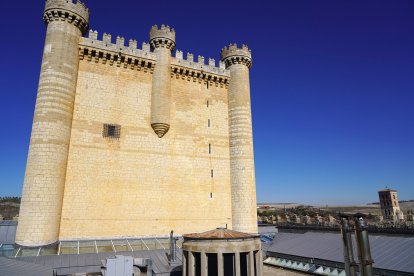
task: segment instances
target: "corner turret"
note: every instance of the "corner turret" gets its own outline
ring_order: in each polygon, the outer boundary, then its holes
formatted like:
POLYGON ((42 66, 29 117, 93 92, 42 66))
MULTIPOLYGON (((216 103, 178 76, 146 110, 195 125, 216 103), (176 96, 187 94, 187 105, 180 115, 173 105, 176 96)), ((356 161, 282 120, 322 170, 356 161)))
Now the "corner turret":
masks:
POLYGON ((66 21, 74 25, 79 28, 83 35, 85 34, 89 27, 89 10, 82 1, 78 1, 74 2, 71 0, 46 0, 45 8, 43 16, 43 19, 46 24, 48 24, 53 21, 66 21))
POLYGON ((244 44, 240 49, 236 44, 232 44, 222 49, 221 54, 221 61, 225 63, 226 69, 230 70, 230 81, 228 91, 229 121, 230 153, 230 174, 232 194, 232 224, 233 230, 242 232, 253 233, 257 233, 256 192, 254 163, 253 144, 250 93, 249 70, 252 64, 251 50, 244 44))
POLYGON ((221 52, 221 60, 225 63, 226 67, 227 68, 234 64, 241 64, 245 65, 250 69, 252 64, 252 60, 251 51, 247 46, 243 44, 241 48, 238 48, 237 44, 231 44, 227 47, 224 47, 221 52))
POLYGON ((25 246, 35 246, 44 245, 56 242, 59 238, 62 206, 72 122, 78 74, 79 60, 79 40, 88 29, 89 11, 84 4, 78 1, 75 3, 70 0, 47 0, 44 11, 43 19, 47 26, 41 69, 27 162, 18 225, 16 235, 16 243, 25 246))
POLYGON ((175 30, 167 25, 168 26, 162 25, 161 24, 161 28, 157 28, 159 26, 155 25, 151 28, 150 35, 150 41, 151 49, 153 50, 160 47, 166 48, 170 50, 171 51, 173 51, 175 47, 175 30))

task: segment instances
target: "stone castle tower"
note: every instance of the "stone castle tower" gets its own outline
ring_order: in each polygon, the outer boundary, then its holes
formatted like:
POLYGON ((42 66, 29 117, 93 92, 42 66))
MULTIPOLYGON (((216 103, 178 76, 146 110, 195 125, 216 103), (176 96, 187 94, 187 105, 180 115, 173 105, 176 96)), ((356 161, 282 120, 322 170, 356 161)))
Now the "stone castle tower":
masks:
POLYGON ((221 50, 221 60, 217 67, 215 60, 210 58, 207 65, 201 55, 196 62, 189 52, 184 60, 182 51, 176 50, 175 31, 168 26, 152 27, 148 43, 143 43, 141 49, 137 48, 137 40, 130 39, 127 47, 123 37, 117 37, 114 44, 110 34, 104 33, 100 41, 97 31, 89 31, 88 37, 83 36, 89 28, 89 11, 83 3, 70 0, 47 0, 43 18, 47 26, 46 36, 26 170, 16 242, 28 246, 46 245, 60 240, 89 239, 166 235, 172 228, 178 233, 201 232, 220 226, 226 226, 237 231, 257 233, 256 200, 250 97, 249 70, 251 66, 251 51, 245 46, 231 45, 221 50))

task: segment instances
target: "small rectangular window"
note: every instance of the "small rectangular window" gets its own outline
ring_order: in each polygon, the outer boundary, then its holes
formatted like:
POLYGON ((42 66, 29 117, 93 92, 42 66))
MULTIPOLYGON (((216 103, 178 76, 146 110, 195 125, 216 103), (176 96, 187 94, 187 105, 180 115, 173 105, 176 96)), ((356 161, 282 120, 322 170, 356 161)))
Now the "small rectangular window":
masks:
POLYGON ((207 84, 206 85, 208 90, 209 88, 209 82, 207 80, 207 84))
POLYGON ((211 170, 211 178, 213 178, 214 173, 212 168, 211 170))
POLYGON ((210 155, 211 153, 211 144, 209 144, 209 148, 208 151, 210 155))
POLYGON ((119 139, 120 137, 121 127, 120 125, 112 124, 104 124, 103 126, 102 135, 104 138, 113 139, 119 139))
POLYGON ((206 105, 208 109, 209 106, 209 101, 207 99, 206 105))
POLYGON ((208 126, 209 128, 211 124, 210 123, 210 119, 208 119, 208 126))
POLYGON ((213 198, 213 193, 210 193, 210 198, 213 198))

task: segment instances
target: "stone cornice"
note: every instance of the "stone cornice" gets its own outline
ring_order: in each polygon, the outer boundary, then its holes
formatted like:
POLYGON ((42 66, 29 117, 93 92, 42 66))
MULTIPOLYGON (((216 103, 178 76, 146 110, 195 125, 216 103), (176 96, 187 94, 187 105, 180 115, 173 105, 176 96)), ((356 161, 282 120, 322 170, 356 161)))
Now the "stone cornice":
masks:
POLYGON ((165 48, 171 51, 173 51, 175 48, 175 42, 168 39, 162 38, 156 38, 151 40, 150 41, 151 49, 160 48, 165 48))
POLYGON ((224 58, 224 62, 226 66, 226 68, 230 67, 232 65, 237 64, 241 64, 246 66, 250 69, 252 64, 252 60, 244 56, 232 56, 225 59, 224 58))

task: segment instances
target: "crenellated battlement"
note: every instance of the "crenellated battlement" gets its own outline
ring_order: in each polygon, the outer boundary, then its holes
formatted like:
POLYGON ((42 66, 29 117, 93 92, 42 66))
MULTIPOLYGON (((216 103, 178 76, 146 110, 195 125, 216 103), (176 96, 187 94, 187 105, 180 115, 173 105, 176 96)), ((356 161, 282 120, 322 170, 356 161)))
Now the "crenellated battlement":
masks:
POLYGON ((231 44, 227 47, 224 47, 221 52, 221 60, 226 64, 226 68, 233 64, 243 64, 247 66, 249 68, 251 67, 252 61, 251 51, 248 47, 248 46, 243 44, 241 48, 239 48, 237 44, 231 44))
POLYGON ((175 30, 167 25, 162 25, 159 29, 157 25, 155 25, 151 28, 150 33, 150 44, 152 49, 163 47, 169 49, 173 51, 175 47, 175 30))
MULTIPOLYGON (((118 35, 114 40, 111 34, 104 33, 100 39, 97 30, 90 30, 88 36, 81 38, 79 45, 80 49, 80 58, 98 61, 105 63, 115 64, 127 66, 132 66, 135 68, 141 68, 143 64, 147 69, 153 70, 157 61, 157 57, 155 53, 151 52, 150 44, 143 42, 141 48, 137 48, 137 40, 133 39, 128 39, 128 45, 126 45, 124 37, 118 35)), ((229 71, 225 67, 224 62, 219 61, 217 67, 215 59, 208 57, 208 64, 203 56, 198 56, 197 61, 194 61, 194 55, 188 52, 185 59, 182 51, 177 50, 171 60, 172 72, 186 77, 190 76, 200 78, 200 80, 207 79, 213 80, 228 79, 230 75, 229 71)))
POLYGON ((150 51, 150 45, 144 42, 141 49, 137 48, 137 40, 133 39, 130 39, 126 47, 124 37, 117 36, 114 44, 112 41, 112 35, 104 32, 101 39, 98 38, 98 32, 90 29, 88 38, 82 37, 79 44, 80 52, 80 59, 94 60, 96 62, 107 63, 111 65, 115 64, 118 66, 130 67, 130 68, 139 70, 143 69, 145 71, 149 69, 152 72, 155 66, 156 60, 156 55, 150 51))
POLYGON ((149 43, 143 42, 140 50, 138 47, 137 40, 133 39, 129 39, 128 44, 129 45, 125 45, 125 38, 121 36, 116 36, 114 43, 113 42, 112 35, 108 33, 103 33, 101 40, 98 37, 99 33, 95 30, 90 30, 87 38, 81 38, 80 45, 93 47, 98 48, 103 50, 126 54, 140 56, 145 58, 154 60, 156 59, 156 55, 150 51, 150 47, 149 43))
POLYGON ((89 10, 82 1, 78 1, 74 2, 71 0, 46 0, 44 12, 43 17, 44 23, 48 24, 53 21, 66 21, 77 26, 84 34, 88 29, 89 25, 89 10))
POLYGON ((214 58, 208 58, 208 62, 206 65, 206 59, 202 56, 198 55, 197 61, 194 61, 194 56, 193 54, 188 52, 186 55, 186 59, 184 58, 183 53, 182 51, 178 50, 176 50, 172 63, 175 64, 185 67, 189 67, 200 70, 207 71, 214 73, 226 75, 230 75, 228 70, 226 70, 224 62, 220 61, 218 62, 218 66, 216 66, 216 62, 214 58))
POLYGON ((230 76, 230 72, 225 68, 225 64, 220 61, 217 67, 214 58, 208 58, 208 63, 207 65, 203 56, 198 55, 197 62, 194 61, 194 55, 191 53, 187 53, 185 60, 182 51, 177 50, 174 57, 171 62, 172 70, 172 75, 179 78, 201 82, 212 82, 218 85, 227 85, 230 76))

